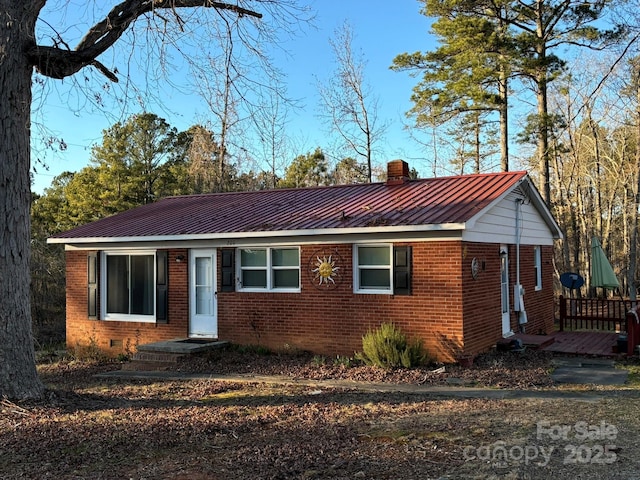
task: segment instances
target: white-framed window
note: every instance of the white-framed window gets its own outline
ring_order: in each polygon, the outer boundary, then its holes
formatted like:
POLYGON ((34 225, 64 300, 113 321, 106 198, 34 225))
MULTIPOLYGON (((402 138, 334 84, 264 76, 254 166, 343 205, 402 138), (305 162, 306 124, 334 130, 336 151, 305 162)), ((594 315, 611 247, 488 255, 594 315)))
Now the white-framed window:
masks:
POLYGON ((353 257, 354 261, 354 293, 368 293, 373 294, 384 293, 389 294, 393 293, 393 265, 392 260, 393 246, 390 244, 376 244, 372 245, 354 245, 354 253, 353 257))
POLYGON ((101 318, 105 320, 155 322, 156 294, 156 251, 103 251, 101 257, 101 318))
POLYGON ((537 291, 542 289, 542 261, 541 246, 534 246, 534 263, 535 285, 535 290, 537 291))
POLYGON ((257 248, 240 248, 237 252, 237 276, 239 280, 239 291, 255 291, 300 292, 300 249, 296 247, 261 247, 257 248))

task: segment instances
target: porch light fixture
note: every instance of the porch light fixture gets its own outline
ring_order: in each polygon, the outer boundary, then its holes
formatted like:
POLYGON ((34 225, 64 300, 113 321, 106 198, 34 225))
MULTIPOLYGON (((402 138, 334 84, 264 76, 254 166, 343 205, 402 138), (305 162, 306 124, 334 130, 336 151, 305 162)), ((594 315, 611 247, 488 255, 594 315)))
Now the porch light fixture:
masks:
POLYGON ((176 263, 182 263, 184 261, 185 257, 184 255, 177 255, 175 258, 176 263))

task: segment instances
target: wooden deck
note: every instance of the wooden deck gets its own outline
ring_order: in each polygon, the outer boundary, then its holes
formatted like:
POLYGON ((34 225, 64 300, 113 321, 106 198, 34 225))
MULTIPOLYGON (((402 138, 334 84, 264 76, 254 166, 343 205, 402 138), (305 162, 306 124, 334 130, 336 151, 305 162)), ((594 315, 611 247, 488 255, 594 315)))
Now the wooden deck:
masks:
POLYGON ((558 331, 547 335, 534 335, 516 334, 516 338, 522 339, 523 344, 529 348, 536 348, 558 354, 575 355, 583 355, 605 357, 617 356, 618 334, 614 332, 572 331, 558 331))
POLYGON ((558 331, 553 333, 554 342, 543 349, 554 353, 599 356, 614 356, 628 354, 628 352, 636 352, 636 347, 640 342, 640 330, 636 315, 631 316, 635 310, 640 308, 630 300, 622 299, 596 298, 585 298, 569 299, 559 296, 559 318, 558 331), (618 352, 618 332, 627 333, 629 341, 627 345, 620 345, 624 351, 618 352))
POLYGON ((568 332, 554 332, 553 336, 554 342, 542 349, 555 353, 609 357, 618 355, 617 349, 618 334, 614 332, 595 332, 591 331, 577 332, 568 332))

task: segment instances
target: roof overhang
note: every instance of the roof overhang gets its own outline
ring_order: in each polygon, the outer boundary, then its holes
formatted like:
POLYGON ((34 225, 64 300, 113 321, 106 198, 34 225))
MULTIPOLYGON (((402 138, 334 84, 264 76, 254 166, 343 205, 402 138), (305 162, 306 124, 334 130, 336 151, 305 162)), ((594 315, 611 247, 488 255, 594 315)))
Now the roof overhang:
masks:
POLYGON ((48 238, 46 243, 55 244, 86 245, 92 244, 147 243, 180 242, 196 242, 214 239, 218 241, 259 238, 307 237, 318 236, 374 235, 407 234, 463 231, 466 227, 466 223, 450 223, 448 224, 434 224, 403 226, 379 226, 375 227, 298 230, 266 231, 238 232, 212 233, 163 236, 100 237, 70 238, 48 238))

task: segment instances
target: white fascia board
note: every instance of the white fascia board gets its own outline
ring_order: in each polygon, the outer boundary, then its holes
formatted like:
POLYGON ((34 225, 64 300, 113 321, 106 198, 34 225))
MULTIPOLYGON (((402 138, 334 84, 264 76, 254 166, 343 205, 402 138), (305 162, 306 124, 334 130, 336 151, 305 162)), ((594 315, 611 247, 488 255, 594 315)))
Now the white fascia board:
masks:
POLYGON ((408 234, 436 232, 448 232, 461 231, 467 228, 465 223, 452 223, 448 224, 431 224, 408 226, 374 227, 320 229, 302 230, 293 230, 277 231, 239 232, 181 235, 155 236, 108 237, 62 238, 47 238, 47 244, 71 244, 75 245, 129 243, 145 242, 149 243, 162 242, 193 242, 210 240, 223 241, 231 241, 240 239, 296 237, 333 236, 391 234, 408 234))
POLYGON ((135 250, 144 248, 151 249, 207 248, 234 248, 280 246, 325 245, 366 243, 371 244, 379 243, 451 241, 461 241, 463 230, 454 230, 448 231, 442 230, 433 232, 392 233, 369 235, 362 234, 358 235, 336 235, 284 237, 270 237, 231 239, 224 240, 213 238, 195 241, 186 241, 182 240, 176 241, 116 243, 64 244, 65 251, 106 250, 135 250))

